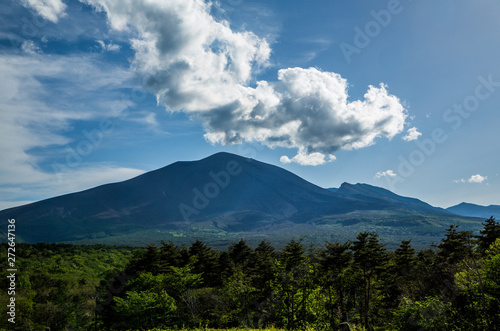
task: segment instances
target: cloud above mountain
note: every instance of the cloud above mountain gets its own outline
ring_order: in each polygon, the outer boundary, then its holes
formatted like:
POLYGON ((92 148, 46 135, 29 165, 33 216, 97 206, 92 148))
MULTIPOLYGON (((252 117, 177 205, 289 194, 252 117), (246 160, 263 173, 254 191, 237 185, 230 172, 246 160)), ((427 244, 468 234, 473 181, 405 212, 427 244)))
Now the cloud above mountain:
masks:
POLYGON ((467 179, 463 179, 463 178, 458 180, 454 180, 455 183, 467 183, 465 182, 472 183, 478 183, 480 184, 484 182, 488 178, 487 176, 483 176, 479 174, 475 174, 477 175, 472 175, 471 177, 467 179))
POLYGON ((385 171, 380 171, 376 173, 374 177, 375 179, 379 179, 385 177, 396 177, 397 175, 393 170, 389 169, 385 171))
MULTIPOLYGON (((286 156, 282 157, 283 162, 294 162, 304 165, 315 165, 334 160, 333 154, 340 150, 360 149, 374 144, 377 137, 392 138, 403 131, 407 116, 407 112, 399 98, 389 93, 386 85, 369 86, 362 100, 349 100, 347 80, 336 73, 323 71, 317 68, 286 68, 278 70, 276 81, 256 80, 257 75, 270 66, 271 47, 267 40, 249 31, 234 31, 227 21, 214 18, 212 5, 201 0, 139 1, 97 0, 81 0, 106 13, 110 29, 127 33, 135 54, 132 63, 133 70, 143 82, 145 88, 156 95, 157 102, 171 112, 184 112, 192 119, 202 123, 206 131, 205 139, 212 144, 238 144, 244 142, 257 142, 271 148, 280 147, 296 149, 298 154, 290 158, 286 156)), ((29 4, 43 16, 53 21, 64 15, 63 8, 56 0, 50 2, 30 0, 29 4)))

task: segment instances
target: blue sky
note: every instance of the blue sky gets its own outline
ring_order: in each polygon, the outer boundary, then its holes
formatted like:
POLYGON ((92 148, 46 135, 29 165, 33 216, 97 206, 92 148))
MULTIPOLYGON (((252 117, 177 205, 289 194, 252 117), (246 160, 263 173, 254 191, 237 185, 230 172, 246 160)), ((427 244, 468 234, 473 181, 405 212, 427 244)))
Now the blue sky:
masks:
POLYGON ((7 0, 0 3, 0 152, 0 209, 117 181, 121 181, 180 160, 196 160, 223 150, 281 166, 320 186, 337 187, 343 182, 362 182, 387 188, 399 194, 418 198, 444 208, 464 201, 485 205, 500 204, 500 131, 500 39, 499 2, 494 0, 392 1, 274 1, 224 0, 208 3, 201 0, 141 1, 98 0, 70 1, 62 0, 7 0))

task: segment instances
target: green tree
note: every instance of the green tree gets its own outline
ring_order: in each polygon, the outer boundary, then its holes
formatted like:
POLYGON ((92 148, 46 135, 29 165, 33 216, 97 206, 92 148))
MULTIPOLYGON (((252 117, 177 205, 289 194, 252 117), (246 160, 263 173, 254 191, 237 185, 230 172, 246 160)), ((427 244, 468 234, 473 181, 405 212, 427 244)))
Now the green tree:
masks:
POLYGON ((169 326, 176 308, 174 299, 168 295, 166 291, 162 290, 158 292, 152 290, 140 291, 142 292, 132 291, 127 291, 125 298, 115 297, 114 300, 116 304, 114 309, 121 318, 123 322, 116 324, 115 328, 134 328, 139 329, 169 326))
POLYGON ((496 239, 500 238, 500 223, 496 221, 492 216, 483 223, 483 228, 480 232, 480 235, 477 237, 478 241, 478 245, 482 252, 486 252, 489 248, 495 241, 496 239))
POLYGON ((354 264, 361 274, 363 298, 363 305, 362 313, 364 326, 367 330, 371 329, 369 318, 371 308, 370 303, 372 295, 374 277, 380 272, 387 259, 385 251, 384 244, 381 243, 377 234, 373 232, 363 232, 358 234, 357 240, 352 243, 352 248, 354 255, 354 264))
POLYGON ((410 297, 414 291, 414 283, 417 261, 417 259, 415 251, 411 245, 411 240, 402 240, 400 246, 394 251, 393 260, 394 264, 390 271, 393 283, 400 295, 410 297))
POLYGON ((350 281, 352 278, 348 269, 352 259, 352 254, 350 251, 350 243, 331 243, 327 242, 320 254, 320 263, 321 281, 322 287, 326 294, 327 299, 326 306, 328 313, 331 326, 337 325, 339 327, 339 323, 348 322, 347 308, 346 305, 347 294, 352 286, 350 281))
POLYGON ((277 317, 276 318, 288 329, 295 329, 304 326, 306 322, 307 300, 308 294, 310 290, 312 279, 310 266, 306 263, 305 250, 302 244, 302 238, 298 242, 293 239, 283 248, 280 260, 276 262, 276 270, 277 270, 273 284, 273 296, 275 300, 277 317))
POLYGON ((210 247, 203 242, 198 239, 192 243, 188 251, 190 263, 193 267, 193 273, 198 274, 202 274, 204 284, 209 287, 214 286, 220 286, 222 283, 222 279, 220 279, 219 274, 218 257, 216 252, 210 247))
POLYGON ((498 238, 490 247, 486 252, 486 259, 484 264, 485 284, 485 291, 487 299, 487 304, 488 314, 490 318, 489 325, 498 327, 500 324, 500 238, 498 238))
POLYGON ((253 281, 254 287, 261 289, 261 299, 265 299, 269 298, 270 292, 270 282, 273 280, 275 272, 275 268, 276 250, 270 243, 263 240, 256 248, 254 252, 254 269, 252 272, 254 276, 253 281))
POLYGON ((451 303, 442 302, 438 297, 429 297, 424 300, 412 302, 411 301, 405 302, 403 304, 400 308, 393 313, 394 317, 391 322, 391 329, 395 330, 408 331, 435 330, 449 330, 454 329, 450 326, 452 319, 452 313, 451 303))
POLYGON ((471 231, 457 231, 458 225, 451 224, 447 230, 439 245, 437 245, 438 249, 438 256, 445 262, 453 266, 471 254, 473 245, 472 240, 473 236, 471 231))
POLYGON ((171 267, 180 267, 183 263, 182 256, 180 251, 176 245, 171 242, 167 243, 161 240, 162 245, 157 253, 158 255, 158 273, 168 273, 172 271, 171 267))
POLYGON ((246 244, 245 240, 241 239, 238 243, 231 243, 228 249, 228 253, 230 258, 235 266, 239 266, 245 270, 251 267, 252 261, 253 250, 246 244))

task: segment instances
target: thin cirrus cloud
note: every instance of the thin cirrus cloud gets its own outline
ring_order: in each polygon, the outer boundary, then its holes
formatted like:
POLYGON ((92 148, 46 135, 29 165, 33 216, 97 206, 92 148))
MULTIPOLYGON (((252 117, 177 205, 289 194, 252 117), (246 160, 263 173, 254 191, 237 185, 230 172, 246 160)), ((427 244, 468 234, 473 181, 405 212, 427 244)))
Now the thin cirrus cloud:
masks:
POLYGON ((75 146, 76 142, 67 137, 66 133, 72 130, 75 122, 117 117, 125 104, 109 105, 106 101, 109 96, 119 97, 117 90, 124 87, 131 78, 131 73, 118 67, 109 66, 104 70, 95 56, 76 56, 72 57, 54 56, 46 56, 42 54, 15 54, 13 55, 0 55, 0 70, 3 78, 0 82, 0 113, 2 117, 0 124, 0 140, 6 143, 0 144, 0 152, 4 160, 0 164, 0 195, 8 201, 0 202, 0 208, 16 205, 13 201, 26 199, 26 192, 30 192, 30 198, 38 199, 79 190, 105 182, 124 180, 143 173, 140 169, 118 167, 111 164, 103 165, 94 165, 87 163, 85 159, 76 167, 70 167, 63 161, 67 149, 75 146), (61 155, 61 164, 65 167, 65 171, 58 173, 39 167, 44 158, 44 152, 49 150, 54 156, 61 155), (79 109, 80 104, 85 104, 79 109))
MULTIPOLYGON (((334 160, 333 154, 340 150, 360 149, 374 144, 377 137, 392 138, 403 131, 407 116, 407 112, 399 98, 388 93, 386 85, 369 86, 362 100, 348 101, 348 81, 336 73, 322 71, 316 68, 286 68, 279 70, 275 81, 255 81, 256 74, 269 66, 271 51, 269 42, 249 31, 234 32, 227 21, 217 20, 210 14, 210 5, 201 0, 142 1, 96 0, 81 0, 107 14, 110 29, 130 33, 130 42, 135 54, 132 64, 135 73, 142 77, 146 89, 155 94, 158 102, 171 112, 184 112, 192 119, 202 123, 206 132, 204 136, 209 143, 229 145, 245 142, 257 142, 271 148, 280 147, 296 149, 297 153, 294 157, 282 156, 282 163, 295 162, 302 165, 319 165, 334 160)), ((60 17, 64 14, 54 5, 53 15, 60 17)), ((30 0, 30 5, 36 10, 41 7, 30 0)))
POLYGON ((104 41, 100 40, 96 40, 96 41, 100 46, 103 52, 105 51, 116 52, 120 51, 121 47, 120 45, 111 43, 105 43, 104 41))

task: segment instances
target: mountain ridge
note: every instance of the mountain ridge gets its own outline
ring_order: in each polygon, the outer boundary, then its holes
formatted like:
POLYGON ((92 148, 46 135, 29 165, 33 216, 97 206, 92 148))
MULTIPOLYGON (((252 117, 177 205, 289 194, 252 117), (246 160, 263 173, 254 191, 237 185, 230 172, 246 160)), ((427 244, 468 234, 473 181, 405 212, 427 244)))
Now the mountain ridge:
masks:
POLYGON ((122 182, 101 185, 90 189, 51 198, 29 204, 0 211, 0 223, 15 217, 18 237, 23 242, 107 242, 112 238, 128 241, 149 242, 151 238, 170 239, 204 237, 223 241, 232 236, 277 237, 288 233, 299 236, 309 234, 321 238, 351 237, 355 231, 376 228, 391 235, 397 227, 400 236, 411 234, 425 236, 429 233, 441 233, 446 225, 454 221, 475 227, 476 222, 462 218, 413 198, 401 197, 387 190, 366 184, 343 184, 338 190, 328 190, 311 183, 287 170, 249 158, 223 152, 195 161, 179 161, 122 182))
POLYGON ((491 204, 488 206, 484 206, 470 203, 462 202, 460 204, 446 208, 446 210, 460 216, 478 217, 485 218, 493 217, 499 220, 500 216, 500 205, 495 205, 491 204))

